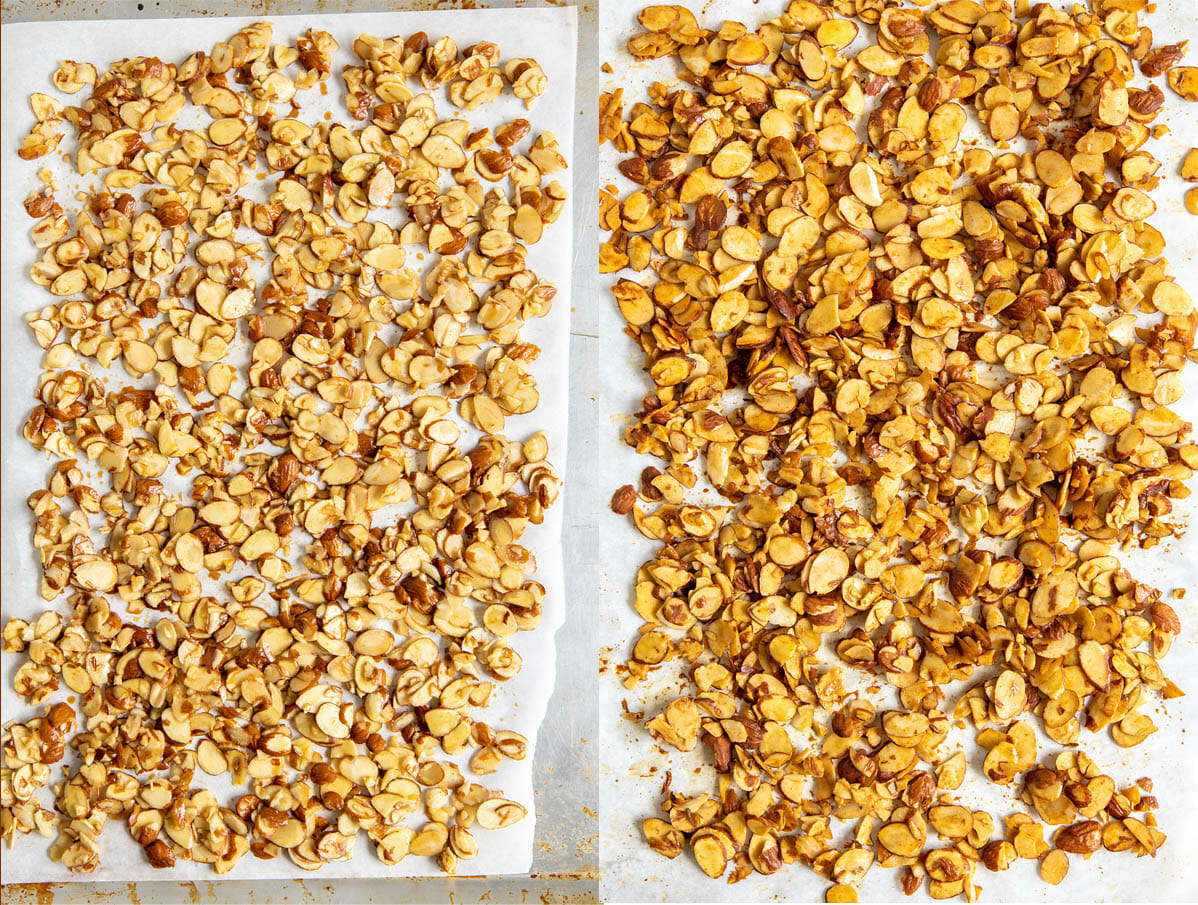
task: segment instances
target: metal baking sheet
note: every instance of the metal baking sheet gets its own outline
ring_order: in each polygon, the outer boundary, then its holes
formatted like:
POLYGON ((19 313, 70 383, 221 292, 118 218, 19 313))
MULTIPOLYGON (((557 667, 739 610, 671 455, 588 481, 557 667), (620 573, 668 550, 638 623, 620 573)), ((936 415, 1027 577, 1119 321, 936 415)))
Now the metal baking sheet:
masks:
MULTIPOLYGON (((533 863, 529 876, 489 879, 432 877, 404 884, 405 901, 431 901, 486 892, 496 901, 521 901, 528 896, 594 899, 594 813, 585 807, 590 797, 579 787, 590 769, 587 736, 588 697, 578 692, 585 682, 576 669, 558 669, 558 686, 538 736, 526 785, 535 787, 536 831, 529 844, 533 863)), ((385 34, 421 29, 455 34, 459 41, 497 37, 506 55, 535 55, 551 74, 550 92, 560 91, 553 128, 568 148, 574 122, 593 127, 593 110, 576 102, 572 84, 575 73, 572 37, 564 40, 576 13, 593 20, 593 8, 552 9, 537 3, 515 17, 514 4, 496 3, 507 13, 476 15, 414 9, 421 14, 374 16, 375 23, 357 23, 338 15, 328 27, 346 45, 345 29, 385 34), (497 26, 498 17, 521 24, 497 26), (537 20, 551 29, 547 32, 534 26, 537 20)), ((326 4, 214 3, 203 9, 183 3, 109 3, 98 9, 85 4, 5 3, 4 21, 96 16, 111 18, 253 12, 253 19, 271 18, 280 37, 286 27, 278 12, 325 13, 326 4)), ((5 888, 5 897, 34 894, 40 902, 48 894, 63 902, 77 895, 111 895, 127 889, 145 901, 174 899, 174 892, 213 901, 238 901, 238 881, 200 883, 107 884, 40 884, 5 888)), ((554 627, 563 626, 557 633, 558 665, 577 662, 589 645, 585 614, 564 604, 576 596, 575 579, 568 572, 556 625, 548 618, 540 633, 552 656, 554 627)), ((555 263, 539 268, 559 285, 559 305, 568 320, 572 259, 560 253, 569 246, 569 215, 556 226, 563 235, 552 234, 555 263)), ((254 897, 280 901, 318 889, 321 899, 328 895, 327 873, 313 879, 253 887, 254 897)), ((338 897, 348 892, 350 901, 371 901, 384 887, 375 881, 338 881, 338 897)), ((567 384, 551 371, 538 376, 563 411, 567 384)), ((584 363, 593 350, 578 337, 570 337, 572 361, 584 363)), ((572 525, 562 530, 562 544, 569 560, 580 546, 572 525)), ((527 866, 516 859, 487 868, 493 873, 524 871, 527 866)), ((567 518, 579 506, 568 488, 564 504, 555 508, 567 518)), ((348 5, 357 10, 394 10, 394 4, 362 3, 348 5)), ((227 20, 209 24, 223 37, 240 24, 227 20)), ((593 80, 594 65, 586 66, 585 51, 576 70, 593 80)), ((143 49, 144 43, 133 42, 108 58, 143 49)), ((537 125, 550 106, 548 93, 538 105, 537 125)), ((48 74, 62 53, 45 53, 48 74)), ((185 42, 203 44, 208 37, 190 35, 185 42)), ((574 221, 581 220, 581 205, 572 202, 574 221)), ((568 325, 554 338, 559 347, 564 343, 568 325)), ((29 838, 17 843, 36 848, 40 840, 29 838)), ((564 461, 565 450, 555 445, 554 454, 564 461)), ((575 179, 574 196, 586 198, 575 179)), ((570 406, 570 420, 578 420, 576 407, 570 406)), ((540 680, 543 688, 552 687, 552 678, 540 680)), ((18 216, 12 229, 26 228, 18 216)), ((4 854, 7 867, 16 851, 4 854)), ((572 164, 583 155, 568 153, 572 164)), ((95 36, 101 29, 82 27, 95 36)), ((395 901, 394 887, 386 898, 395 901)))
MULTIPOLYGON (((1154 859, 1100 851, 1086 861, 1073 856, 1065 882, 1051 888, 1038 877, 1036 861, 1022 861, 1004 873, 978 872, 983 902, 1196 901, 1198 886, 1190 861, 1198 846, 1198 784, 1192 780, 1198 756, 1193 728, 1198 720, 1198 612, 1193 602, 1198 591, 1198 550, 1192 534, 1124 559, 1133 574, 1166 591, 1187 587, 1190 596, 1174 603, 1182 619, 1182 631, 1161 666, 1189 695, 1159 707, 1156 701, 1144 708, 1161 729, 1136 749, 1121 750, 1105 735, 1084 735, 1082 746, 1121 786, 1150 775, 1160 807, 1156 817, 1169 839, 1154 859)), ((639 827, 644 818, 658 815, 659 794, 666 769, 672 769, 674 791, 711 792, 709 766, 701 777, 692 773, 706 755, 701 751, 663 761, 644 729, 624 716, 623 705, 652 714, 679 691, 666 684, 650 695, 626 690, 610 670, 600 685, 602 695, 599 738, 602 890, 605 900, 616 902, 656 901, 717 902, 820 901, 830 882, 799 864, 768 877, 755 873, 734 886, 705 876, 688 853, 670 862, 648 849, 639 827)), ((651 384, 641 371, 642 353, 621 332, 625 325, 607 289, 602 290, 607 304, 599 304, 599 333, 618 338, 604 353, 600 378, 601 410, 612 418, 583 468, 594 468, 608 495, 656 460, 638 456, 620 442, 620 434, 651 384)), ((1188 104, 1166 88, 1167 105, 1160 119, 1171 131, 1147 147, 1162 162, 1163 184, 1151 194, 1160 208, 1150 221, 1167 236, 1166 253, 1180 282, 1198 298, 1198 220, 1182 208, 1186 185, 1177 174, 1185 150, 1198 145, 1198 105, 1188 104)), ((605 664, 624 662, 641 621, 630 605, 635 570, 657 546, 640 535, 628 520, 609 516, 604 525, 601 645, 605 664)), ((644 97, 643 87, 653 80, 668 81, 676 71, 676 61, 634 62, 624 47, 629 36, 639 30, 635 16, 645 4, 632 0, 604 0, 600 18, 600 61, 611 63, 614 73, 601 78, 601 92, 623 86, 625 110, 644 97)), ((785 10, 785 0, 715 0, 690 6, 705 26, 718 28, 725 19, 743 22, 751 29, 785 10)), ((1192 37, 1198 18, 1193 0, 1162 0, 1153 14, 1140 13, 1140 22, 1152 28, 1155 46, 1192 37)), ((899 873, 874 867, 858 889, 862 902, 900 900, 899 873)), ((1015 810, 1011 793, 983 800, 979 755, 969 778, 958 794, 964 802, 1002 814, 1015 810)), ((600 150, 600 184, 617 184, 622 197, 633 187, 614 170, 618 158, 609 142, 600 150)), ((1188 421, 1198 421, 1198 366, 1184 369, 1188 394, 1174 409, 1188 421)), ((955 732, 950 741, 972 750, 972 733, 955 732)), ((1185 502, 1189 525, 1198 509, 1197 496, 1185 502)), ((1194 44, 1185 63, 1194 64, 1194 44)), ((914 898, 926 900, 926 888, 914 898)))

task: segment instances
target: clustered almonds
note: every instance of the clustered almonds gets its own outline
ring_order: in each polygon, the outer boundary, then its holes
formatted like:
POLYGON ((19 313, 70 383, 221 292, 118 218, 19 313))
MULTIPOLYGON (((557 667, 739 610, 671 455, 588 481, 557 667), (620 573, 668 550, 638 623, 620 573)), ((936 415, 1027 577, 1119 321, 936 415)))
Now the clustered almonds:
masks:
POLYGON ((53 299, 25 319, 45 354, 24 438, 56 460, 46 487, 29 494, 43 600, 67 606, 4 626, 4 651, 23 655, 12 676, 17 693, 44 713, 3 727, 2 837, 56 834, 49 855, 76 872, 100 865, 100 832, 110 817, 125 825, 155 868, 191 859, 225 874, 245 855, 288 858, 305 871, 350 858, 362 830, 385 865, 431 855, 447 874, 479 852, 475 830, 505 828, 525 816, 525 807, 473 781, 527 755, 526 739, 482 720, 498 686, 522 670, 513 636, 538 627, 545 593, 523 535, 560 496, 545 433, 507 440, 506 420, 536 409, 535 346, 521 340, 522 325, 549 312, 556 290, 528 268, 528 249, 562 213, 567 191, 552 176, 567 166, 554 136, 519 118, 492 129, 438 116, 433 90, 469 111, 509 90, 530 105, 547 87, 544 73, 533 59, 502 60, 494 43, 459 49, 451 38, 360 36, 352 45, 361 64, 344 67, 346 114, 312 123, 300 117, 300 93, 330 80, 335 38, 311 29, 291 45, 274 43, 269 24, 256 24, 176 65, 153 57, 128 57, 107 70, 67 60, 52 78, 58 92, 87 95, 77 107, 34 94, 36 125, 20 152, 30 160, 55 149, 66 124, 74 129, 73 164, 100 188, 60 204, 52 181, 26 201, 40 258, 29 274, 53 299), (227 801, 205 785, 221 775, 237 790, 227 801), (42 787, 53 789, 54 810, 38 801, 42 787), (250 272, 254 260, 268 265, 263 283, 250 272), (247 197, 261 178, 265 201, 247 197))
POLYGON ((644 727, 662 747, 709 752, 699 791, 675 790, 667 773, 659 816, 643 822, 648 845, 670 859, 688 850, 705 873, 735 881, 800 861, 833 883, 827 901, 856 901, 856 886, 874 864, 900 869, 903 892, 976 899, 981 870, 1002 871, 1019 858, 1039 859, 1044 880, 1059 883, 1072 860, 1102 850, 1152 856, 1163 842, 1149 780, 1122 787, 1075 747, 1098 731, 1131 748, 1156 731, 1144 705, 1181 694, 1159 665, 1181 627, 1173 607, 1120 565, 1119 548, 1152 546, 1177 533, 1169 514, 1198 463, 1190 425, 1173 412, 1198 325, 1191 295, 1172 278, 1161 234, 1149 224, 1162 165, 1146 148, 1166 96, 1153 77, 1192 95, 1195 71, 1174 69, 1185 45, 1154 46, 1142 0, 1095 0, 1091 9, 959 0, 916 6, 873 0, 797 0, 756 29, 732 20, 708 29, 684 6, 647 6, 627 47, 633 59, 676 58, 680 76, 633 101, 619 88, 601 98, 600 142, 612 141, 631 191, 610 184, 600 192, 601 263, 652 384, 625 442, 657 461, 611 499, 659 549, 636 573, 635 608, 643 621, 621 671, 629 689, 668 667, 686 688, 650 703, 644 727), (967 754, 948 737, 972 724, 985 751, 982 780, 1012 789, 1028 807, 1001 820, 967 805, 967 754), (891 705, 845 689, 854 671, 891 690, 891 705), (698 503, 692 489, 708 485, 724 499, 698 503), (1065 751, 1039 752, 1037 730, 1065 751))

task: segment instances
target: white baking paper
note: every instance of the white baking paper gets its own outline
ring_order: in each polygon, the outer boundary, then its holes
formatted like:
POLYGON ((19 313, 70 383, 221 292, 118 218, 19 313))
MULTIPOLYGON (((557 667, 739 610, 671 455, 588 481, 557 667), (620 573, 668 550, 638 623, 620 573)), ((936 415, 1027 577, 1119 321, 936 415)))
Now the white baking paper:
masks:
MULTIPOLYGON (((1172 601, 1182 620, 1182 632, 1161 665, 1189 696, 1145 709, 1160 729, 1139 747, 1125 751, 1115 746, 1106 734, 1083 733, 1082 746, 1121 786, 1150 775, 1161 808, 1155 813, 1168 840, 1154 859, 1100 851, 1087 861, 1071 855, 1068 877, 1054 888, 1040 880, 1035 861, 1021 861, 1005 873, 977 872, 984 902, 1198 901, 1198 877, 1191 863, 1198 848, 1198 728, 1198 547, 1192 534, 1148 552, 1126 555, 1125 563, 1136 576, 1168 592, 1174 588, 1189 589, 1186 600, 1172 601)), ((829 882, 802 865, 792 865, 769 877, 755 873, 735 886, 704 876, 688 853, 670 862, 648 849, 639 827, 644 818, 661 815, 657 806, 666 769, 672 770, 673 790, 698 794, 713 791, 709 756, 703 750, 663 760, 642 726, 624 716, 624 704, 651 715, 682 689, 675 685, 627 692, 611 669, 603 669, 599 755, 601 816, 600 837, 603 894, 606 901, 744 902, 821 901, 829 882), (706 762, 702 776, 693 771, 706 762)), ((607 293, 595 320, 603 341, 600 410, 614 415, 591 447, 596 478, 609 494, 656 460, 636 455, 619 440, 627 422, 618 415, 634 413, 651 384, 641 371, 642 354, 621 332, 625 324, 607 290, 609 278, 594 291, 607 293)), ((1198 298, 1198 218, 1186 213, 1181 202, 1188 186, 1176 175, 1185 150, 1198 145, 1198 105, 1187 104, 1164 86, 1168 104, 1160 119, 1172 132, 1147 147, 1163 164, 1164 183, 1152 194, 1161 209, 1151 220, 1168 239, 1167 254, 1181 283, 1198 298)), ((604 664, 625 662, 640 621, 631 605, 635 569, 656 548, 623 519, 611 516, 605 526, 601 638, 604 664)), ((603 0, 600 22, 600 59, 615 68, 600 84, 604 92, 623 86, 625 110, 645 98, 643 87, 655 80, 669 81, 677 67, 670 60, 637 63, 625 51, 626 38, 637 31, 638 0, 603 0)), ((971 775, 958 793, 963 804, 989 809, 996 817, 1016 810, 1014 793, 1003 793, 983 779, 972 731, 955 731, 949 740, 973 754, 971 775)), ((750 29, 785 10, 784 0, 716 0, 690 6, 706 27, 719 28, 724 19, 744 22, 750 29)), ((1164 0, 1153 15, 1141 14, 1140 22, 1151 26, 1156 46, 1192 38, 1198 25, 1198 12, 1192 0, 1164 0)), ((899 888, 899 872, 873 868, 860 887, 860 901, 926 901, 927 888, 906 900, 899 888)), ((614 170, 619 157, 607 143, 599 152, 599 185, 617 184, 622 198, 634 187, 614 170)), ((1185 369, 1187 395, 1174 409, 1188 421, 1198 421, 1198 365, 1185 369)), ((1195 508, 1192 499, 1184 504, 1191 525, 1195 508)), ((1058 748, 1041 744, 1041 757, 1058 748)), ((1197 63, 1193 45, 1186 63, 1197 63)))
MULTIPOLYGON (((31 407, 42 355, 21 317, 52 299, 25 275, 38 256, 27 237, 33 222, 22 210, 21 200, 40 185, 36 173, 48 165, 62 178, 63 198, 69 200, 70 173, 56 154, 28 163, 15 153, 33 120, 26 97, 34 91, 56 94, 49 80, 60 60, 92 61, 99 67, 128 56, 151 55, 179 63, 196 48, 206 51, 244 26, 265 18, 273 24, 274 43, 292 42, 309 27, 327 30, 340 44, 326 98, 306 91, 299 116, 313 124, 325 109, 345 119, 341 65, 356 61, 350 46, 359 33, 388 37, 423 30, 432 38, 450 34, 461 48, 485 39, 500 44, 503 57, 535 57, 549 77, 548 87, 531 112, 507 90, 499 100, 467 114, 452 108, 443 88, 434 92, 441 116, 463 115, 472 125, 493 127, 519 116, 531 120, 534 135, 545 130, 555 133, 567 155, 574 141, 576 9, 535 7, 512 9, 160 20, 25 23, 3 26, 2 206, 5 252, 2 264, 3 383, 0 404, 3 429, 3 619, 35 617, 45 607, 38 594, 40 571, 32 546, 32 518, 23 501, 32 490, 44 487, 51 463, 21 438, 21 427, 31 407)), ((461 876, 528 873, 533 859, 533 770, 535 739, 553 689, 555 672, 554 634, 564 620, 565 602, 561 541, 564 501, 559 499, 540 526, 531 526, 524 539, 539 561, 536 577, 547 589, 542 626, 511 641, 525 662, 519 677, 497 687, 492 706, 477 716, 497 728, 510 728, 527 736, 531 750, 524 761, 511 761, 479 782, 525 805, 530 814, 520 823, 501 831, 477 830, 480 854, 458 864, 461 876)), ((533 367, 541 402, 532 415, 507 419, 506 435, 518 439, 544 428, 550 440, 550 460, 565 475, 566 460, 573 200, 529 256, 529 266, 559 289, 551 314, 524 327, 523 337, 543 350, 533 367)), ((109 825, 103 834, 102 869, 90 875, 75 875, 47 858, 48 841, 36 835, 20 837, 2 859, 3 882, 214 880, 209 866, 182 861, 171 872, 154 871, 122 826, 109 825)), ((377 859, 371 843, 360 833, 354 858, 307 875, 284 856, 266 862, 245 856, 228 877, 235 879, 433 876, 440 872, 431 858, 408 857, 391 869, 377 859)), ((26 719, 35 714, 10 688, 20 657, 3 655, 3 720, 26 719)), ((572 170, 554 176, 570 190, 572 170)))

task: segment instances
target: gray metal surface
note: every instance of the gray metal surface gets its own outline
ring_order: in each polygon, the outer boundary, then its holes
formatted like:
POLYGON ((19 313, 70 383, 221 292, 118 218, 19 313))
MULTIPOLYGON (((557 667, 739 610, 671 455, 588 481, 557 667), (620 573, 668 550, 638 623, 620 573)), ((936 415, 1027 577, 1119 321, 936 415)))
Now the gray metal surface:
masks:
MULTIPOLYGON (((532 874, 526 877, 347 880, 310 879, 279 883, 243 881, 6 885, 1 893, 4 905, 65 905, 72 903, 160 905, 252 902, 267 905, 302 903, 521 903, 589 903, 598 901, 597 819, 594 790, 597 776, 593 741, 597 716, 596 601, 593 562, 598 545, 594 516, 581 504, 594 493, 586 474, 571 475, 566 487, 564 549, 568 601, 566 622, 557 635, 557 673, 555 691, 539 735, 534 766, 536 789, 536 849, 532 874)), ((595 203, 597 186, 595 167, 597 43, 583 38, 578 51, 575 145, 575 243, 569 459, 581 460, 599 415, 595 398, 588 390, 588 375, 597 374, 598 344, 587 280, 593 280, 595 203)), ((270 0, 189 2, 174 0, 2 0, 1 22, 243 15, 269 16, 290 14, 550 5, 516 0, 335 0, 270 0)), ((562 2, 578 7, 580 35, 593 35, 598 27, 597 3, 562 2)))

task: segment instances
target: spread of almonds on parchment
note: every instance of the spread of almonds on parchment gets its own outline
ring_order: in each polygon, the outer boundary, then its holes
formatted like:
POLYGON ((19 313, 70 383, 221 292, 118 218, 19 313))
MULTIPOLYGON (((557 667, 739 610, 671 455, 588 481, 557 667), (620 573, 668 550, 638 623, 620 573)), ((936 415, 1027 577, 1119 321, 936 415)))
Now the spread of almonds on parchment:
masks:
POLYGON ((530 367, 540 350, 520 337, 525 322, 548 314, 556 291, 527 267, 528 249, 562 213, 567 192, 552 176, 567 166, 554 136, 520 117, 489 128, 438 115, 435 92, 472 117, 507 90, 531 108, 548 83, 535 59, 506 59, 492 42, 459 48, 450 37, 356 38, 337 116, 304 118, 300 99, 333 76, 334 36, 310 29, 292 44, 276 43, 269 24, 257 24, 177 64, 139 55, 104 68, 66 60, 52 76, 57 91, 80 98, 76 107, 43 93, 30 98, 37 122, 19 151, 29 161, 56 150, 70 126, 70 161, 95 187, 61 199, 54 178, 25 201, 39 258, 30 271, 47 303, 25 319, 45 354, 24 438, 57 461, 45 487, 28 496, 43 600, 67 605, 3 628, 4 650, 22 655, 15 690, 44 713, 3 727, 2 836, 55 835, 49 856, 77 872, 100 865, 100 832, 109 818, 124 824, 155 868, 188 858, 227 873, 245 855, 288 858, 306 871, 349 858, 363 829, 383 863, 430 855, 447 874, 479 851, 475 830, 504 828, 525 817, 525 807, 472 780, 527 754, 526 738, 483 721, 496 687, 522 669, 512 636, 538 627, 545 592, 522 536, 561 493, 545 433, 506 439, 507 418, 532 412, 540 399, 530 367), (52 811, 36 795, 46 785, 55 793, 52 811), (233 795, 214 793, 212 777, 223 777, 233 795))
POLYGON ((1179 531, 1169 515, 1198 462, 1190 427, 1173 412, 1198 324, 1190 294, 1171 278, 1162 236, 1150 223, 1162 164, 1147 149, 1168 90, 1192 93, 1188 74, 1171 72, 1186 44, 1159 45, 1140 19, 1144 0, 1095 0, 1091 8, 953 0, 921 6, 878 0, 796 0, 758 26, 729 21, 706 28, 683 6, 648 6, 626 48, 636 61, 676 57, 678 78, 630 97, 620 88, 601 97, 600 142, 611 141, 623 159, 600 195, 601 265, 653 383, 624 440, 657 463, 614 494, 610 505, 661 546, 635 573, 635 609, 643 621, 622 671, 628 688, 643 688, 653 673, 676 676, 686 689, 648 707, 644 728, 662 748, 707 751, 690 791, 663 786, 660 816, 643 821, 648 845, 670 859, 688 850, 705 873, 735 881, 801 861, 832 883, 827 901, 856 901, 856 886, 874 864, 900 869, 903 892, 976 899, 982 874, 1036 858, 1045 882, 1060 883, 1073 859, 1101 850, 1151 856, 1163 843, 1150 779, 1117 781, 1083 751, 1094 732, 1131 748, 1157 729, 1143 706, 1182 694, 1159 665, 1180 628, 1174 607, 1120 565, 1119 549, 1152 546, 1179 531), (969 788, 990 783, 1008 789, 1018 814, 970 808, 969 788), (979 777, 952 732, 986 750, 979 777), (845 690, 859 677, 889 693, 845 690), (723 497, 717 505, 695 501, 705 485, 723 497))

